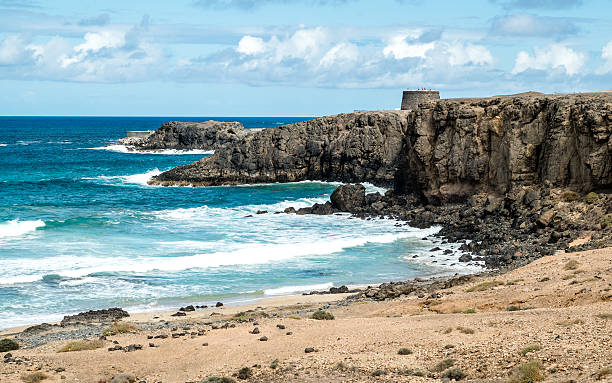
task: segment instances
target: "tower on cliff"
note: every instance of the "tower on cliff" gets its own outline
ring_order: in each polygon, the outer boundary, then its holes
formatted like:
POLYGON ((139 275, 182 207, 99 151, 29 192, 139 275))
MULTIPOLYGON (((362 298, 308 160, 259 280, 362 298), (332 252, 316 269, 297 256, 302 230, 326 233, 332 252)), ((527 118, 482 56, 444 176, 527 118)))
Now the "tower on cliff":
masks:
POLYGON ((427 101, 431 101, 440 100, 439 90, 409 90, 403 92, 402 104, 401 105, 401 110, 413 110, 417 108, 419 104, 427 101))

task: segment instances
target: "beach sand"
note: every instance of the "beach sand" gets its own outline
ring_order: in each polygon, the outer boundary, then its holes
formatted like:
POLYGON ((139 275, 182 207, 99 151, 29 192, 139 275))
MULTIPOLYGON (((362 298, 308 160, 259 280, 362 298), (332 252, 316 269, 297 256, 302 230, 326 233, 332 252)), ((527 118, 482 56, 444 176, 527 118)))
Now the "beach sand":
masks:
MULTIPOLYGON (((453 366, 468 376, 465 380, 479 382, 506 382, 519 366, 533 360, 538 364, 547 382, 612 381, 612 248, 575 253, 564 253, 542 258, 528 265, 504 274, 476 278, 468 283, 437 291, 427 296, 409 296, 388 301, 344 300, 350 294, 298 296, 264 299, 253 305, 199 310, 177 319, 168 313, 135 314, 125 320, 137 323, 155 323, 161 320, 177 321, 177 329, 145 330, 130 334, 109 336, 101 349, 73 352, 57 353, 67 341, 55 341, 36 348, 12 351, 13 358, 23 362, 0 363, 0 382, 20 382, 28 374, 38 371, 49 377, 43 382, 109 382, 117 374, 128 373, 147 383, 199 382, 211 376, 227 376, 237 381, 270 382, 405 382, 440 381, 447 369, 439 371, 435 367, 442 361, 452 359, 453 366), (312 320, 309 314, 322 307, 335 315, 335 320, 312 320), (236 327, 213 329, 205 323, 211 319, 225 318, 236 327), (106 350, 114 345, 113 340, 120 345, 141 344, 143 349, 130 352, 106 350), (250 367, 251 377, 242 381, 235 375, 242 367, 250 367), (184 332, 185 336, 163 339, 146 339, 151 336, 184 332), (397 354, 402 347, 411 350, 406 356, 397 354), (305 348, 313 348, 314 352, 305 353, 305 348), (257 326, 259 334, 250 333, 257 326)), ((3 333, 15 333, 15 329, 3 333)))

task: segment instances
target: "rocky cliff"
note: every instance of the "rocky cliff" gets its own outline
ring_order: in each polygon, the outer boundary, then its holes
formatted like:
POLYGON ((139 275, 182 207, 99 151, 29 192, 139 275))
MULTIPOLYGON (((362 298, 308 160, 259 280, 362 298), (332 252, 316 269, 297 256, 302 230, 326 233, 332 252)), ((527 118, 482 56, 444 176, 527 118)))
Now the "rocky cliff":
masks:
POLYGON ((612 94, 606 93, 571 95, 530 95, 498 97, 479 99, 455 99, 425 102, 413 111, 378 111, 344 114, 273 128, 242 137, 236 143, 222 147, 212 156, 195 163, 170 170, 153 179, 152 183, 165 185, 178 184, 210 185, 297 181, 311 179, 350 182, 369 182, 385 186, 393 185, 397 193, 415 193, 432 202, 464 198, 478 192, 506 193, 515 186, 547 182, 554 186, 569 187, 580 192, 612 186, 612 94))
POLYGON ((215 150, 223 145, 236 143, 242 138, 248 135, 248 130, 244 129, 243 125, 238 122, 222 122, 213 120, 204 122, 186 122, 172 121, 164 123, 161 127, 148 136, 143 138, 132 137, 119 140, 119 143, 131 147, 135 150, 146 150, 146 151, 167 149, 186 150, 198 149, 205 150, 215 150))

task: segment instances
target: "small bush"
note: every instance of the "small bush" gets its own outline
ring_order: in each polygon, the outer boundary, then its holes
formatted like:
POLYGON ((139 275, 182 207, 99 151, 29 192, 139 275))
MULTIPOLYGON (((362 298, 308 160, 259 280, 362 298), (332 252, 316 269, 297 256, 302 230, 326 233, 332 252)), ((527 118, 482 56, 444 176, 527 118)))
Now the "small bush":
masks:
POLYGON ((387 371, 379 369, 377 369, 371 373, 371 376, 375 377, 382 376, 387 374, 387 371))
POLYGON ((612 367, 607 367, 602 369, 601 369, 595 374, 597 380, 602 380, 608 376, 608 375, 612 375, 612 367))
POLYGON ((202 383, 235 383, 235 380, 230 378, 224 377, 220 377, 212 376, 203 381, 199 382, 202 383))
POLYGON ((572 191, 565 191, 561 196, 562 200, 566 202, 573 202, 579 199, 580 197, 581 196, 577 193, 572 191))
POLYGON ((465 334, 473 334, 476 332, 473 329, 459 326, 457 329, 458 330, 462 333, 465 334))
POLYGON ((579 262, 575 260, 570 260, 564 265, 564 269, 567 270, 574 270, 578 269, 579 265, 579 262))
POLYGON ((432 369, 432 371, 437 372, 441 372, 453 366, 456 360, 454 359, 448 359, 444 360, 435 365, 432 369))
POLYGON ((612 319, 612 313, 601 313, 597 315, 598 318, 607 320, 608 319, 612 319))
POLYGON ((503 283, 505 282, 497 281, 488 281, 479 284, 470 288, 466 290, 466 292, 485 291, 493 288, 497 286, 505 284, 503 283))
POLYGON ((521 350, 520 354, 523 356, 527 355, 527 354, 532 352, 541 350, 541 346, 536 344, 532 344, 534 345, 530 345, 521 350))
POLYGON ((22 381, 26 383, 37 383, 42 381, 48 378, 49 377, 45 374, 41 372, 35 372, 22 376, 22 381))
POLYGON ((299 316, 295 315, 289 315, 288 318, 291 319, 298 320, 303 319, 299 316))
POLYGON ((276 359, 271 362, 270 367, 271 369, 275 369, 277 368, 279 364, 279 360, 277 359, 276 359))
POLYGON ((533 383, 545 380, 545 375, 541 370, 539 364, 535 361, 530 361, 519 366, 514 370, 510 378, 509 383, 533 383))
POLYGON ((78 340, 76 341, 72 341, 60 348, 57 352, 72 352, 77 351, 92 350, 100 348, 104 346, 104 340, 78 340))
POLYGON ((461 369, 457 368, 451 368, 446 371, 442 374, 442 378, 455 379, 453 380, 459 381, 465 379, 467 375, 461 369))
POLYGON ((602 229, 606 229, 608 227, 612 227, 612 214, 607 214, 601 217, 600 224, 602 229))
POLYGON ((518 306, 514 305, 511 305, 506 307, 506 311, 519 311, 522 309, 518 306))
POLYGON ((590 204, 595 203, 599 198, 598 194, 594 192, 591 192, 587 194, 584 201, 590 204))
POLYGON ((404 369, 404 370, 400 372, 404 375, 410 376, 425 377, 425 373, 421 371, 417 370, 408 369, 404 369))
POLYGON ((407 348, 402 348, 398 350, 398 355, 408 355, 413 354, 413 351, 411 349, 407 348))
POLYGON ((240 369, 237 374, 237 377, 242 380, 245 380, 251 377, 252 375, 252 370, 248 367, 244 367, 240 369))
POLYGON ((104 330, 102 334, 105 336, 111 336, 119 334, 135 332, 142 330, 135 325, 130 323, 124 322, 114 322, 111 327, 104 330))
POLYGON ((0 341, 0 352, 4 352, 11 351, 19 349, 19 344, 15 341, 11 339, 3 339, 1 340, 0 341))
POLYGON ((464 314, 472 314, 476 313, 476 310, 473 308, 469 308, 471 309, 467 309, 461 312, 464 314))
POLYGON ((328 311, 318 310, 312 314, 310 318, 312 319, 319 320, 334 320, 334 316, 329 312, 328 311))

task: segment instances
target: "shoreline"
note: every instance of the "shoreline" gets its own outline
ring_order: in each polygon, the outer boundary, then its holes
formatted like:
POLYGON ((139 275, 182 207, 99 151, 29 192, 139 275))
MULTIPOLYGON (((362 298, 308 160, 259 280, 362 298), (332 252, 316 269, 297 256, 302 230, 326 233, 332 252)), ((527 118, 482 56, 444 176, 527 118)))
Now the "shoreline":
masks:
MULTIPOLYGON (((124 321, 139 326, 141 330, 104 337, 100 348, 73 352, 57 352, 67 343, 67 339, 56 339, 36 347, 11 351, 11 356, 0 367, 0 381, 19 382, 24 376, 38 372, 49 377, 45 382, 82 381, 110 382, 115 375, 130 374, 145 382, 204 382, 211 376, 224 376, 238 381, 238 370, 249 371, 248 382, 392 381, 397 382, 438 382, 450 374, 464 374, 472 382, 506 382, 523 366, 533 362, 546 381, 561 382, 572 380, 583 382, 602 381, 611 377, 612 357, 602 352, 612 341, 609 330, 612 318, 612 246, 602 249, 550 255, 513 270, 438 281, 421 282, 421 288, 396 297, 374 295, 367 297, 368 292, 394 292, 411 284, 382 284, 350 299, 351 294, 304 295, 263 299, 249 306, 226 306, 188 313, 185 317, 171 317, 171 312, 132 315, 124 321), (335 320, 310 320, 313 312, 320 309, 330 312, 335 320)), ((99 336, 82 336, 93 340, 99 336)))

